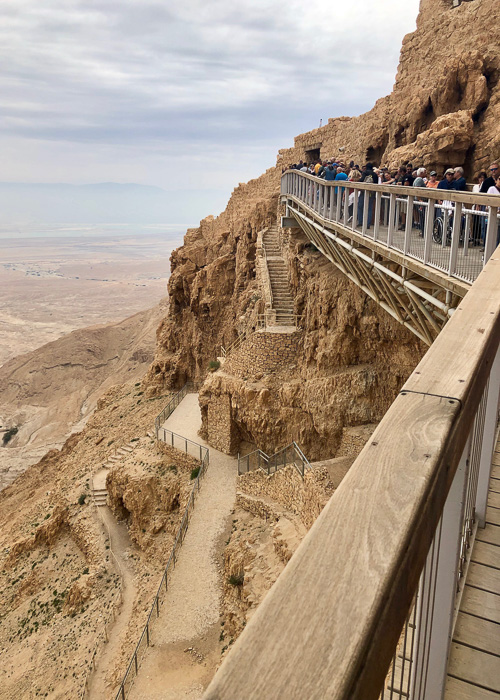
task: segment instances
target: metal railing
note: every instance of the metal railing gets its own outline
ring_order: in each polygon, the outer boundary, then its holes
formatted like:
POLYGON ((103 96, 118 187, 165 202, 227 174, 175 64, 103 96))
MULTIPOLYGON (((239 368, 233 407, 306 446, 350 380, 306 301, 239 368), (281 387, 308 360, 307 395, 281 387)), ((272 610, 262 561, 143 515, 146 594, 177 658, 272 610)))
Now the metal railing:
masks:
POLYGON ((172 413, 189 391, 192 387, 191 383, 187 382, 178 393, 175 394, 169 402, 158 415, 155 419, 155 434, 158 435, 158 431, 161 426, 165 421, 172 413))
POLYGON ((396 250, 452 277, 472 284, 497 246, 499 231, 499 216, 500 196, 424 188, 376 185, 343 181, 326 182, 316 177, 297 171, 288 171, 283 174, 281 181, 281 193, 300 203, 322 220, 352 231, 387 248, 396 250))
POLYGON ((158 429, 157 435, 157 439, 174 448, 183 451, 201 461, 203 460, 205 453, 208 453, 208 449, 200 444, 162 427, 158 429))
MULTIPOLYGON (((188 528, 190 516, 195 504, 195 494, 200 488, 200 481, 209 466, 209 449, 185 438, 181 438, 185 445, 185 452, 189 454, 188 447, 196 445, 200 456, 200 466, 199 471, 195 479, 183 517, 177 533, 175 541, 156 594, 154 599, 142 633, 114 700, 125 700, 138 673, 140 662, 146 650, 150 644, 151 625, 154 619, 158 619, 160 612, 160 607, 164 601, 168 585, 168 573, 171 567, 175 568, 177 551, 181 546, 188 528)), ((179 438, 178 436, 162 428, 160 430, 179 438)))
POLYGON ((269 303, 272 308, 273 304, 273 295, 271 282, 268 265, 267 257, 267 253, 264 238, 265 232, 262 237, 262 244, 261 248, 264 266, 263 274, 265 275, 266 290, 269 296, 269 303))
POLYGON ((246 330, 238 335, 238 336, 231 344, 226 347, 221 345, 221 357, 226 358, 230 353, 239 348, 246 338, 255 331, 251 328, 250 330, 246 330))
POLYGON ((310 700, 363 700, 392 699, 425 700, 444 697, 447 676, 447 664, 464 576, 476 527, 484 526, 500 394, 500 257, 494 255, 416 368, 311 529, 229 653, 204 695, 204 700, 232 700, 236 697, 258 700, 262 697, 306 697, 310 700))
POLYGON ((294 326, 299 330, 302 316, 290 311, 286 309, 268 309, 263 313, 257 315, 257 327, 262 329, 279 325, 294 326))
POLYGON ((303 478, 306 470, 311 468, 309 462, 296 442, 293 442, 288 445, 271 456, 258 449, 242 457, 238 454, 238 474, 240 475, 257 469, 261 469, 269 475, 287 466, 294 466, 303 478))
MULTIPOLYGON (((455 490, 448 498, 448 512, 446 506, 440 520, 421 575, 415 601, 405 625, 400 643, 392 661, 387 684, 380 696, 380 700, 390 700, 394 697, 409 697, 413 700, 427 700, 429 669, 436 660, 431 658, 432 637, 438 632, 437 627, 442 621, 434 610, 436 597, 442 601, 444 584, 442 580, 443 558, 439 548, 444 545, 450 545, 450 537, 455 537, 456 566, 450 567, 454 574, 447 583, 449 601, 447 615, 452 609, 451 638, 457 617, 461 595, 465 584, 465 577, 478 525, 476 509, 481 462, 481 453, 483 444, 489 384, 488 378, 476 413, 468 440, 457 471, 455 490), (463 501, 460 513, 450 517, 449 511, 454 499, 463 501)), ((444 621, 450 628, 450 622, 445 617, 444 621)))

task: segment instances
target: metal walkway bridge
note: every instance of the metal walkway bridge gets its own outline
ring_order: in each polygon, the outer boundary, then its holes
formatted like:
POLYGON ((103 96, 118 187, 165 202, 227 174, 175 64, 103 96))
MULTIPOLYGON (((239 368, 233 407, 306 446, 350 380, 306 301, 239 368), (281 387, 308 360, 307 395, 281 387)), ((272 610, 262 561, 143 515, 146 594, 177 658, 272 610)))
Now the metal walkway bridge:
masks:
POLYGON ((500 698, 500 446, 497 431, 500 388, 500 249, 495 250, 498 226, 496 198, 452 193, 450 205, 439 204, 440 192, 323 182, 301 173, 289 172, 282 178, 282 197, 288 209, 282 225, 300 225, 315 245, 386 310, 431 345, 285 569, 247 625, 205 693, 204 700, 260 700, 264 698, 296 700, 492 700, 500 698), (469 239, 484 234, 484 252, 469 246, 469 239))
POLYGON ((419 188, 363 184, 342 181, 328 182, 299 171, 288 171, 282 176, 281 187, 282 201, 286 206, 286 215, 282 221, 282 226, 299 226, 319 250, 393 317, 408 328, 427 344, 431 344, 465 295, 497 246, 499 197, 419 188), (444 193, 448 200, 440 205, 444 193))

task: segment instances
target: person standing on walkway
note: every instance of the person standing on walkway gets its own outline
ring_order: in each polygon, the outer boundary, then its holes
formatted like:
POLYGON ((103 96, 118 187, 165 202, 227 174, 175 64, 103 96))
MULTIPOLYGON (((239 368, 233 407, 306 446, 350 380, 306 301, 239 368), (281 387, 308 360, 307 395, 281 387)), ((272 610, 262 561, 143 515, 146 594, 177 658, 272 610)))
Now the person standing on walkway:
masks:
POLYGON ((482 184, 480 190, 481 193, 488 193, 488 189, 493 186, 495 186, 495 181, 497 176, 500 172, 500 168, 499 163, 495 161, 491 163, 489 170, 490 174, 485 180, 482 184))
POLYGON ((467 191, 467 185, 466 180, 464 176, 464 171, 462 167, 456 167, 454 170, 454 177, 452 183, 452 189, 459 191, 467 191))
MULTIPOLYGON (((477 215, 473 216, 472 237, 472 245, 480 245, 484 246, 487 220, 485 216, 477 215)), ((477 177, 477 183, 473 185, 473 193, 477 194, 481 192, 481 188, 488 176, 485 171, 481 171, 477 177)), ((483 211, 485 210, 484 206, 477 204, 473 207, 475 211, 483 211)))
MULTIPOLYGON (((366 184, 378 184, 378 176, 373 167, 373 164, 370 162, 366 164, 361 176, 360 182, 364 182, 366 184)), ((362 223, 364 206, 365 191, 360 191, 358 199, 357 224, 358 225, 362 223)), ((368 209, 367 229, 370 228, 372 221, 372 209, 374 202, 374 193, 368 193, 369 200, 368 209)))
POLYGON ((431 171, 429 175, 429 178, 426 184, 427 189, 428 188, 437 188, 439 183, 438 179, 437 178, 437 172, 435 171, 431 171))

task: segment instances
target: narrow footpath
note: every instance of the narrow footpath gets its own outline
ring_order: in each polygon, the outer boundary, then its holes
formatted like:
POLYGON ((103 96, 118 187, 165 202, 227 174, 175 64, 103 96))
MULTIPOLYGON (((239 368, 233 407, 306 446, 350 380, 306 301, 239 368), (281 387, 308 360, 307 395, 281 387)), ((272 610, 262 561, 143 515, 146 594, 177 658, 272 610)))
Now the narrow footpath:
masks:
MULTIPOLYGON (((201 486, 190 523, 175 569, 169 579, 169 589, 159 617, 152 625, 152 646, 146 653, 129 696, 133 700, 194 700, 200 698, 213 675, 220 660, 221 569, 224 532, 229 523, 235 500, 237 472, 237 460, 210 447, 210 464, 201 486)), ((206 446, 198 435, 201 419, 197 394, 188 394, 165 423, 163 427, 206 446)))
POLYGON ((95 671, 89 676, 88 696, 90 700, 100 700, 110 696, 110 689, 107 679, 108 672, 124 640, 131 615, 135 598, 137 592, 134 577, 134 571, 128 559, 129 551, 133 547, 125 523, 118 523, 110 509, 106 506, 100 508, 100 515, 110 535, 110 548, 113 555, 112 562, 116 571, 121 576, 122 592, 122 599, 115 621, 108 629, 109 642, 103 646, 102 651, 97 657, 95 671))

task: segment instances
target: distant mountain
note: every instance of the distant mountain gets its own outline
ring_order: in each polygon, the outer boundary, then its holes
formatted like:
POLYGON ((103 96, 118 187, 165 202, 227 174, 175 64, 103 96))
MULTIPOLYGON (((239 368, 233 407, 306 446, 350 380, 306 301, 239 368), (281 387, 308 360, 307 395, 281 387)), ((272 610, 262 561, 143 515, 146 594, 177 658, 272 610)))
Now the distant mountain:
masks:
POLYGON ((101 183, 84 185, 0 182, 0 224, 57 223, 73 222, 86 223, 173 223, 186 222, 195 226, 200 219, 210 214, 217 214, 224 208, 229 193, 219 190, 201 190, 183 189, 166 191, 158 187, 135 184, 101 183))

